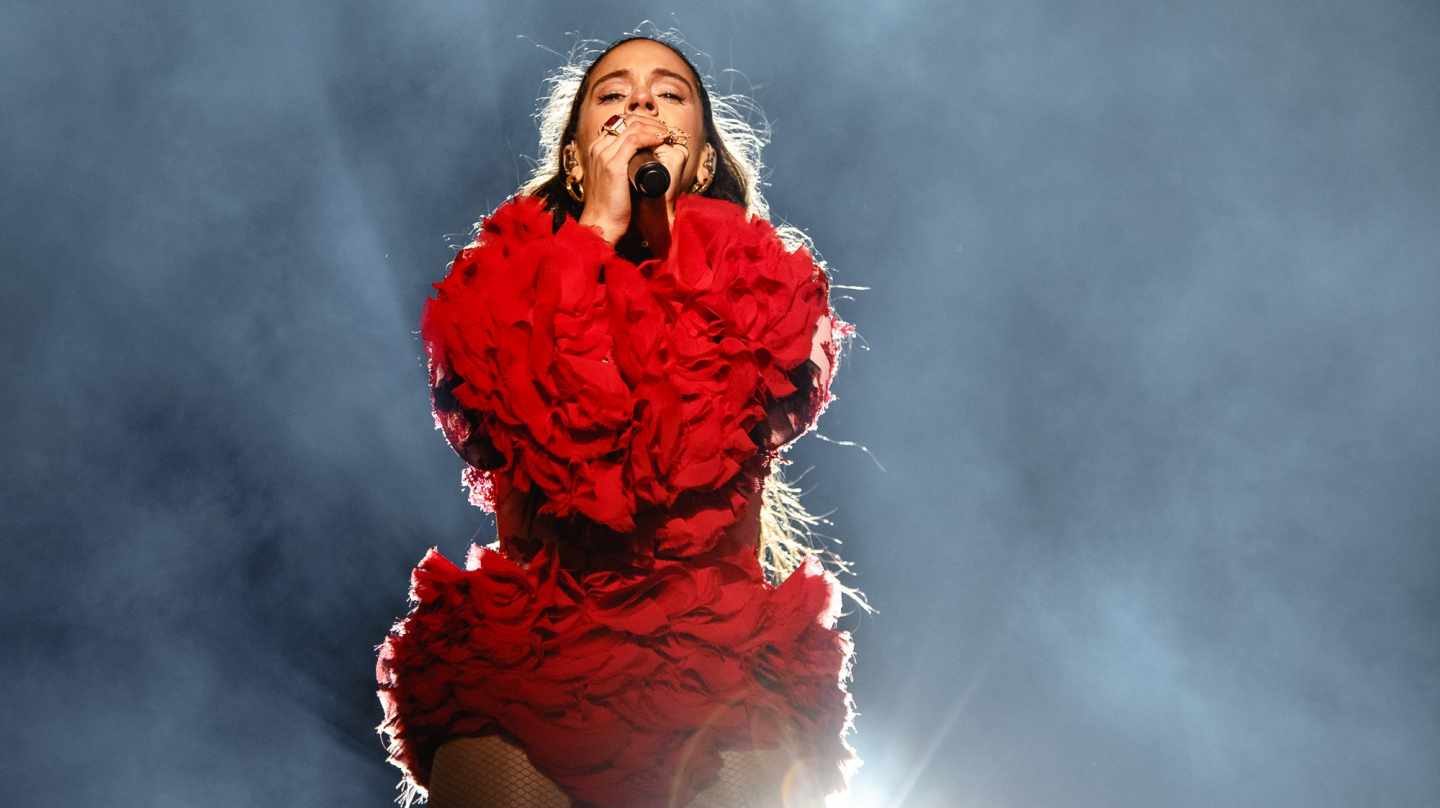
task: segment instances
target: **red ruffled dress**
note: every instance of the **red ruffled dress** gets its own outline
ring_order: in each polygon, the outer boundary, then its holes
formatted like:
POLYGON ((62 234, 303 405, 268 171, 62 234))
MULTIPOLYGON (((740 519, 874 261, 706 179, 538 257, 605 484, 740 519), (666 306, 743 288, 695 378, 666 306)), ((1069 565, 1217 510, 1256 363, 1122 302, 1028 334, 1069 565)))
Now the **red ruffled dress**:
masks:
POLYGON ((412 572, 409 610, 378 648, 377 677, 387 751, 413 793, 425 792, 435 751, 450 738, 496 734, 514 743, 579 806, 655 808, 686 804, 718 776, 721 750, 771 749, 800 765, 828 792, 842 791, 859 762, 846 740, 855 715, 847 683, 853 643, 835 624, 841 600, 837 581, 813 558, 777 586, 767 581, 757 558, 762 486, 780 449, 813 426, 827 405, 842 340, 854 330, 830 309, 828 277, 806 250, 787 251, 770 224, 728 201, 686 194, 677 200, 669 255, 634 263, 594 232, 567 217, 557 230, 538 198, 515 195, 482 220, 479 239, 459 252, 421 316, 437 425, 463 459, 472 502, 496 514, 499 550, 473 544, 462 568, 432 548, 412 572))

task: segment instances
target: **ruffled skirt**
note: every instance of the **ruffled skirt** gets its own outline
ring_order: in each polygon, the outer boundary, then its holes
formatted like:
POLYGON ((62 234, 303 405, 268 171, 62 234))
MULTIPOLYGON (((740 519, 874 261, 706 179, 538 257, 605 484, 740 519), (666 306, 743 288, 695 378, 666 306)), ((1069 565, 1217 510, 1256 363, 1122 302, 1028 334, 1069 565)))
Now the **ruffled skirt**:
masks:
POLYGON ((453 737, 499 734, 525 750, 533 765, 578 803, 599 808, 668 808, 685 805, 719 776, 722 750, 775 750, 826 793, 842 792, 860 762, 846 740, 856 713, 847 689, 853 647, 849 633, 834 628, 840 605, 839 583, 813 557, 777 587, 766 582, 753 552, 674 559, 648 558, 639 566, 574 575, 561 566, 551 545, 523 565, 495 550, 473 545, 463 570, 432 548, 412 572, 411 609, 378 648, 377 681, 389 760, 403 771, 410 796, 425 793, 435 751, 453 737))

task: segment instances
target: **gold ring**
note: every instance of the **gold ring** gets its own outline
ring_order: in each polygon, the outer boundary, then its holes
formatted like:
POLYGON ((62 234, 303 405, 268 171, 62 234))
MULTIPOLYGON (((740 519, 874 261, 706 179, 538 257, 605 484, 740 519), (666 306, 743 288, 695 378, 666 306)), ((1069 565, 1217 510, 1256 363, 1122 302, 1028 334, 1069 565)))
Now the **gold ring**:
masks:
POLYGON ((689 136, 680 130, 673 128, 669 128, 665 139, 665 143, 688 148, 689 136))
POLYGON ((608 119, 602 127, 602 130, 607 134, 619 136, 624 131, 626 124, 625 119, 621 116, 617 114, 608 119))

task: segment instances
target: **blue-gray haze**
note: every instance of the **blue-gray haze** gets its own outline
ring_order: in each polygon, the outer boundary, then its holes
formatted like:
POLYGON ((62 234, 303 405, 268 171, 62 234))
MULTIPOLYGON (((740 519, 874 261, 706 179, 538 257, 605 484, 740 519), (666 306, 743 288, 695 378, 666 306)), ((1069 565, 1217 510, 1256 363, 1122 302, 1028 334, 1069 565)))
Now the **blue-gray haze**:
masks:
POLYGON ((0 110, 5 576, 1 598, 8 736, 0 770, 0 803, 55 806, 388 806, 397 780, 374 733, 373 648, 404 609, 408 570, 432 544, 455 558, 491 520, 465 502, 455 458, 431 424, 417 335, 418 308, 475 219, 514 190, 536 153, 532 112, 545 75, 578 38, 612 39, 646 20, 683 32, 721 88, 753 95, 773 126, 767 190, 777 216, 807 229, 843 285, 836 308, 861 328, 821 430, 792 452, 812 510, 826 512, 878 614, 846 617, 857 638, 858 795, 876 806, 1411 806, 1440 804, 1440 417, 1440 91, 1440 7, 1431 2, 1069 2, 1065 0, 769 4, 377 2, 5 4, 0 29, 0 110))

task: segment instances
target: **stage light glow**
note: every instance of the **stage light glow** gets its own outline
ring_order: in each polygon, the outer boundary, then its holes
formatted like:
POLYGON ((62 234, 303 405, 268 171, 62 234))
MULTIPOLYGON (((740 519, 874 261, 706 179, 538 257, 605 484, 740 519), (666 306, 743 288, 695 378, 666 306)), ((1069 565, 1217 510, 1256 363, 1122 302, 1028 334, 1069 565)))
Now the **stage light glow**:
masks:
POLYGON ((855 793, 853 789, 850 793, 833 794, 826 797, 825 802, 825 808, 881 808, 881 803, 872 800, 868 795, 861 793, 855 793))

